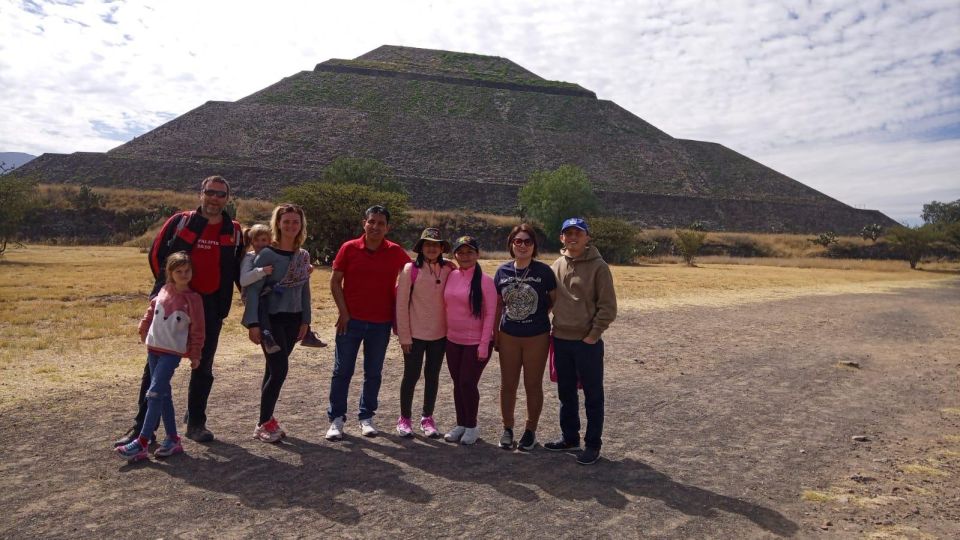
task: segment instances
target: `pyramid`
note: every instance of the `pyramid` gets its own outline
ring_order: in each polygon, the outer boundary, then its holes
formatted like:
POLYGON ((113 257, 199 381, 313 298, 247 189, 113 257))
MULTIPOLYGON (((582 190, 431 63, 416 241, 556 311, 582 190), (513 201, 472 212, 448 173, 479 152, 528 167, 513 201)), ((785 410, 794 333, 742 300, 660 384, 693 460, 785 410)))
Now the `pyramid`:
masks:
POLYGON ((474 54, 384 45, 353 60, 330 59, 234 102, 211 101, 105 153, 44 154, 18 171, 39 176, 41 181, 193 191, 201 178, 215 173, 226 176, 239 196, 273 198, 285 187, 319 179, 325 166, 340 156, 374 158, 391 166, 410 194, 413 207, 439 210, 462 209, 509 214, 516 211, 517 193, 532 172, 571 164, 584 168, 606 212, 645 227, 678 227, 699 220, 721 230, 854 233, 867 224, 893 225, 881 212, 855 209, 717 143, 676 139, 613 102, 596 98, 595 93, 576 84, 544 79, 505 58, 474 54))

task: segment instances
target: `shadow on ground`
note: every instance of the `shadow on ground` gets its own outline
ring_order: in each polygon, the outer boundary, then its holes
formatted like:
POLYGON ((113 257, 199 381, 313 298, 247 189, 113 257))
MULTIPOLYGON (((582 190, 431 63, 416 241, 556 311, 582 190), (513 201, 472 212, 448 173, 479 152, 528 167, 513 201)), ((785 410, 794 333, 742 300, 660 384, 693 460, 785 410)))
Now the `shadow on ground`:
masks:
POLYGON ((484 485, 509 498, 522 502, 537 502, 545 496, 568 501, 594 501, 608 508, 627 509, 629 497, 655 499, 687 515, 709 518, 718 516, 718 511, 741 515, 765 530, 778 535, 793 536, 799 527, 779 512, 747 501, 676 482, 642 462, 628 458, 613 461, 603 460, 595 467, 576 466, 572 454, 552 453, 540 448, 531 453, 508 452, 482 441, 470 448, 422 438, 408 439, 381 436, 373 440, 347 436, 341 443, 314 443, 295 438, 286 439, 272 448, 298 455, 299 463, 256 455, 237 445, 218 441, 210 444, 202 456, 178 455, 169 464, 137 463, 123 468, 155 467, 186 483, 202 489, 238 497, 243 504, 260 509, 299 507, 345 525, 359 524, 363 512, 355 507, 337 500, 346 490, 396 498, 415 503, 427 503, 433 498, 431 492, 411 480, 420 479, 426 484, 438 478, 450 482, 484 485))

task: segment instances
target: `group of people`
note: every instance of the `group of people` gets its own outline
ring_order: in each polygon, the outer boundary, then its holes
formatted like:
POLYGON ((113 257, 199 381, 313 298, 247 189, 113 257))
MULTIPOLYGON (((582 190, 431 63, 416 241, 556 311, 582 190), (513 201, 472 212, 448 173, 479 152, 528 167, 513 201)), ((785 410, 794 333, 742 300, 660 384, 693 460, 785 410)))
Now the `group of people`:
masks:
MULTIPOLYGON (((448 243, 437 228, 426 228, 414 246, 414 261, 401 246, 388 239, 390 211, 374 205, 363 215, 363 235, 342 244, 333 262, 330 289, 338 310, 333 366, 329 395, 327 441, 343 439, 350 384, 362 346, 364 375, 358 413, 360 434, 374 437, 383 364, 392 331, 396 333, 404 357, 396 432, 402 437, 414 436, 413 394, 422 374, 425 383, 418 427, 425 436, 468 445, 478 441, 479 378, 496 350, 501 370, 500 401, 503 430, 498 444, 505 449, 534 450, 543 402, 543 377, 549 361, 552 380, 558 383, 561 436, 542 445, 546 450, 576 452, 578 464, 594 464, 600 457, 604 411, 602 334, 615 319, 617 307, 612 274, 595 247, 590 244, 589 224, 581 218, 566 219, 559 232, 563 250, 552 266, 538 260, 537 234, 527 223, 514 226, 506 241, 511 260, 499 267, 492 278, 479 267, 480 244, 469 234, 448 243), (434 413, 444 357, 453 385, 455 425, 443 434, 436 424, 434 413), (526 395, 526 419, 518 440, 515 435, 515 405, 521 377, 526 395), (587 421, 582 450, 578 389, 582 388, 587 421)), ((303 247, 307 222, 301 207, 285 203, 274 209, 269 226, 255 225, 244 235, 239 224, 224 211, 231 189, 223 176, 211 176, 201 182, 199 209, 176 214, 164 223, 150 251, 150 263, 156 282, 138 331, 149 352, 138 395, 139 410, 133 427, 115 443, 116 453, 132 461, 146 459, 161 419, 167 436, 153 451, 158 458, 182 453, 169 382, 182 357, 190 358, 191 366, 185 436, 200 443, 215 439, 206 424, 206 406, 214 378, 212 366, 224 318, 229 314, 235 286, 242 287, 243 317, 250 341, 261 346, 265 359, 259 417, 252 436, 264 442, 277 442, 286 435, 274 413, 295 345, 324 346, 311 330, 310 255, 303 247)))

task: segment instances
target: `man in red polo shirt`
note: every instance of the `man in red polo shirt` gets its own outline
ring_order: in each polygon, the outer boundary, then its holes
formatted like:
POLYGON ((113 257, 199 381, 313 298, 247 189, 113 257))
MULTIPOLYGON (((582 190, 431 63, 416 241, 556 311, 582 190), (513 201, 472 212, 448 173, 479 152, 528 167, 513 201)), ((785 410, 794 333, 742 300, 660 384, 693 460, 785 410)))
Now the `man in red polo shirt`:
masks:
POLYGON ((339 310, 334 362, 327 415, 332 423, 326 434, 327 440, 341 440, 346 416, 349 385, 354 372, 359 349, 363 344, 364 354, 363 364, 364 378, 359 404, 359 417, 361 433, 369 438, 378 434, 372 420, 377 408, 382 369, 394 317, 395 290, 398 274, 410 259, 403 247, 384 238, 389 230, 390 212, 379 204, 366 210, 363 225, 364 234, 360 237, 346 242, 341 246, 334 260, 331 281, 331 292, 339 310))

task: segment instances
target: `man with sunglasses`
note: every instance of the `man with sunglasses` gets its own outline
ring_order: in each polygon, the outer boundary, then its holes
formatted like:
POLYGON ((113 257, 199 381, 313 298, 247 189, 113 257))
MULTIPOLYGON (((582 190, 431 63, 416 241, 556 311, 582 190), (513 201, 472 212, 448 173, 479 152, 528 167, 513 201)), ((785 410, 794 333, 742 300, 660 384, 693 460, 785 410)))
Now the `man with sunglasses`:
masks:
MULTIPOLYGON (((193 277, 190 283, 191 288, 200 294, 203 300, 205 320, 205 338, 199 367, 192 371, 189 385, 186 437, 198 442, 209 442, 215 438, 206 427, 206 406, 214 379, 212 367, 222 325, 230 310, 235 285, 239 290, 239 268, 245 252, 240 225, 225 210, 229 198, 230 186, 221 175, 206 177, 201 183, 199 196, 200 206, 194 211, 179 212, 167 220, 159 232, 150 250, 149 261, 155 280, 151 298, 156 295, 166 282, 164 271, 167 255, 181 251, 190 252, 193 268, 193 277)), ((146 394, 150 384, 149 366, 145 366, 138 397, 140 406, 133 428, 123 437, 115 441, 116 445, 126 444, 140 433, 146 412, 146 394)))

